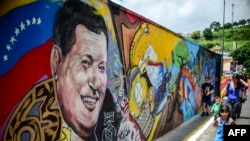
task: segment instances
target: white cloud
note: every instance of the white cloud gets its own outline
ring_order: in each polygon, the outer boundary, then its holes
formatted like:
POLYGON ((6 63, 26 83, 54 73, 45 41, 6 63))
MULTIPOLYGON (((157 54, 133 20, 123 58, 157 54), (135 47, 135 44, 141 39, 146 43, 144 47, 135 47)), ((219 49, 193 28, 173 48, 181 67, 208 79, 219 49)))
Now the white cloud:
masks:
MULTIPOLYGON (((156 0, 111 0, 115 2, 118 1, 122 6, 127 8, 161 25, 177 33, 191 33, 198 30, 203 31, 207 26, 208 28, 213 21, 219 21, 222 25, 223 17, 223 0, 156 0)), ((225 23, 234 21, 238 21, 242 19, 250 19, 250 0, 225 0, 226 4, 225 5, 225 23), (232 14, 232 5, 234 2, 234 14, 232 14)))
POLYGON ((191 14, 192 14, 193 11, 196 5, 191 1, 187 1, 182 4, 180 5, 182 6, 180 6, 178 11, 181 16, 187 16, 191 14))

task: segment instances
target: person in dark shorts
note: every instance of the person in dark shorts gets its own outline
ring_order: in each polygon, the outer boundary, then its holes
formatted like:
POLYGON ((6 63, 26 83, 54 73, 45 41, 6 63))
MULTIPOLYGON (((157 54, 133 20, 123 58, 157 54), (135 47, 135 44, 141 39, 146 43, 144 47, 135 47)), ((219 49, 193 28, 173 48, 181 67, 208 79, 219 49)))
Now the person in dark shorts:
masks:
MULTIPOLYGON (((244 105, 244 103, 247 99, 247 95, 246 94, 248 87, 243 87, 240 92, 240 103, 239 108, 237 113, 236 118, 239 118, 241 113, 242 105, 243 103, 244 105)), ((245 70, 244 68, 242 73, 240 73, 240 78, 247 83, 248 83, 247 73, 246 75, 247 72, 246 69, 245 70)))
POLYGON ((202 101, 202 111, 203 109, 201 116, 208 116, 209 108, 212 104, 211 100, 211 96, 214 92, 214 85, 212 84, 209 76, 206 76, 205 81, 202 85, 201 87, 202 101))

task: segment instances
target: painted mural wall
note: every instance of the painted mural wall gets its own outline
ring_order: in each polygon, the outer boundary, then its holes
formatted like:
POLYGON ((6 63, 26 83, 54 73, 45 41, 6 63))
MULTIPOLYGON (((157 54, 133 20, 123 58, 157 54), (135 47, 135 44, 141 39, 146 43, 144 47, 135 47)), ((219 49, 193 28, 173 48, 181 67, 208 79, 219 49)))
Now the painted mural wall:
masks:
POLYGON ((13 0, 1 2, 0 15, 0 59, 1 115, 0 120, 1 140, 5 141, 10 140, 106 140, 154 140, 187 121, 199 113, 201 109, 201 99, 200 86, 205 80, 205 76, 209 76, 216 89, 215 96, 220 94, 220 64, 221 56, 212 52, 185 38, 147 19, 109 1, 99 1, 93 0, 64 2, 52 0, 13 0))

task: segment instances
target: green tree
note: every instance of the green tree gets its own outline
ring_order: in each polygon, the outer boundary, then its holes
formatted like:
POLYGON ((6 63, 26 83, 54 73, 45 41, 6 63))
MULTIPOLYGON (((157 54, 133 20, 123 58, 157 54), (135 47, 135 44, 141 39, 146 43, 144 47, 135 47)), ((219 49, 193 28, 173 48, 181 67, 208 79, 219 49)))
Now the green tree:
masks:
POLYGON ((245 19, 243 19, 239 21, 239 25, 240 25, 244 26, 247 22, 245 19))
POLYGON ((238 22, 234 21, 236 22, 233 22, 233 27, 237 27, 239 25, 238 22))
POLYGON ((196 31, 191 34, 191 38, 197 40, 199 39, 201 35, 200 36, 200 31, 196 31))
POLYGON ((220 30, 220 23, 216 21, 212 22, 210 25, 210 29, 214 31, 216 31, 220 30))
POLYGON ((203 37, 207 40, 212 40, 213 39, 213 35, 211 29, 212 28, 205 28, 205 30, 203 32, 203 37))
POLYGON ((250 43, 249 43, 245 45, 239 48, 238 48, 231 54, 234 60, 236 60, 239 64, 243 64, 244 68, 245 66, 249 74, 250 72, 250 43))
POLYGON ((247 20, 247 24, 250 25, 250 18, 248 19, 247 20))
POLYGON ((224 26, 225 29, 231 29, 232 27, 232 23, 225 23, 224 26))

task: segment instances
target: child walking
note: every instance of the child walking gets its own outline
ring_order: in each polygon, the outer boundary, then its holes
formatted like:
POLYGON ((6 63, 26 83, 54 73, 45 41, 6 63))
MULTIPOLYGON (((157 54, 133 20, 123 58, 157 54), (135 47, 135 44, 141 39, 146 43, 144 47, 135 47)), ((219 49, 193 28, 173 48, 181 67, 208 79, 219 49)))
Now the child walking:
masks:
POLYGON ((214 120, 218 119, 216 118, 219 117, 221 106, 221 98, 219 96, 215 96, 215 103, 213 104, 210 112, 214 114, 214 120))
POLYGON ((217 126, 216 136, 215 137, 215 141, 221 141, 225 140, 223 138, 223 132, 224 130, 223 125, 236 125, 235 121, 230 117, 231 113, 229 107, 226 105, 222 105, 220 111, 220 116, 214 121, 213 125, 216 126, 217 126))

